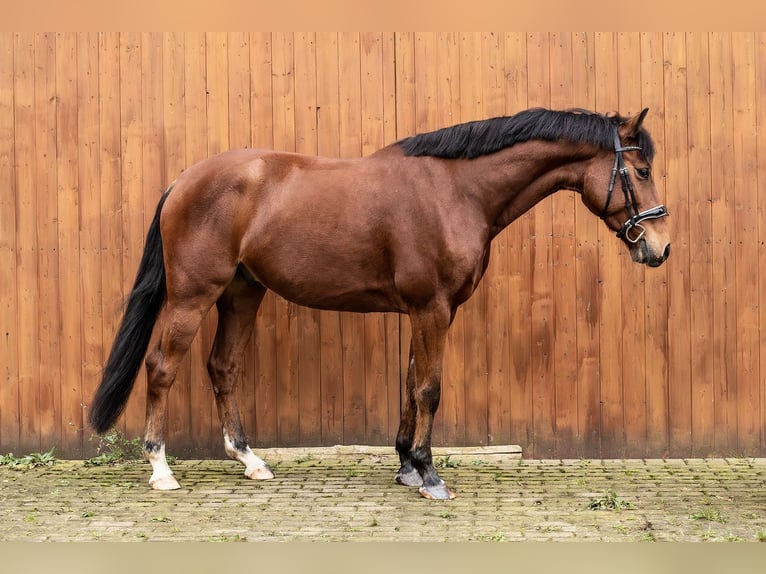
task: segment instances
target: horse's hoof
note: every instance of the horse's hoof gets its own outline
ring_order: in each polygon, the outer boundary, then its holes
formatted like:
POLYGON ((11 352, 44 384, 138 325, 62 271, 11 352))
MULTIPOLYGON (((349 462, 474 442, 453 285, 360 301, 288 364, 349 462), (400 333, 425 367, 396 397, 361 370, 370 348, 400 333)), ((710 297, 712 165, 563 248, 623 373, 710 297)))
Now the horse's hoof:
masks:
POLYGON ((457 496, 452 490, 448 488, 446 484, 443 481, 441 484, 430 486, 421 486, 419 489, 419 493, 425 498, 435 500, 449 500, 453 499, 457 496))
POLYGON ((265 466, 259 466, 245 471, 245 475, 249 478, 253 480, 268 480, 274 478, 274 474, 268 466, 264 465, 265 466))
POLYGON ((168 475, 150 480, 150 486, 155 490, 163 491, 176 490, 181 488, 180 485, 174 477, 173 475, 168 475))
POLYGON ((400 472, 396 474, 395 480, 398 484, 410 487, 418 487, 422 486, 423 482, 422 478, 418 471, 414 469, 410 471, 406 472, 400 472))

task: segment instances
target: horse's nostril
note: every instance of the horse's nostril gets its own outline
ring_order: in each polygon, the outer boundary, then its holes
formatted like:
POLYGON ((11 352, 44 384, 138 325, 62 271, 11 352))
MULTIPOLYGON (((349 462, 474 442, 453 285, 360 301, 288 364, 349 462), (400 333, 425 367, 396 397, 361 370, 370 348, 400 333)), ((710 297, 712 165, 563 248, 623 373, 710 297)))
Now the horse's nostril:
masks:
POLYGON ((668 244, 665 249, 663 255, 663 259, 666 260, 667 260, 670 254, 670 244, 668 244))

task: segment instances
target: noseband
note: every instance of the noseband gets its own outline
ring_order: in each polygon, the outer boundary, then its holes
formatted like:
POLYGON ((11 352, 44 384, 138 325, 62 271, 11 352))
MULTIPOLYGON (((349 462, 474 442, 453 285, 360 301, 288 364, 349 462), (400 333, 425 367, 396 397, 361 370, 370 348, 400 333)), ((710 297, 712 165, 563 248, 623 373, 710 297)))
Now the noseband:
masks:
POLYGON ((606 218, 617 175, 619 173, 623 192, 625 197, 625 205, 629 218, 616 234, 618 238, 623 238, 632 243, 636 243, 643 238, 646 230, 640 223, 649 219, 657 219, 668 215, 667 208, 662 204, 639 213, 637 203, 631 179, 623 158, 623 152, 627 151, 640 150, 639 146, 622 146, 619 138, 618 129, 615 127, 614 135, 615 159, 611 175, 606 202, 602 215, 602 219, 606 218))

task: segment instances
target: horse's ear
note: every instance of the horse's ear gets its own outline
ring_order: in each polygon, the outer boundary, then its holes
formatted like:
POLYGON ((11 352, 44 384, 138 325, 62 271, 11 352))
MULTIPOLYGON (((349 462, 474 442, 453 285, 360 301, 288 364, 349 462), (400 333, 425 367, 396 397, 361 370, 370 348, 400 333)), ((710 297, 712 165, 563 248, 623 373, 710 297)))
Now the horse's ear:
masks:
POLYGON ((619 125, 619 134, 621 138, 629 138, 637 136, 645 117, 650 109, 645 107, 640 113, 619 125))

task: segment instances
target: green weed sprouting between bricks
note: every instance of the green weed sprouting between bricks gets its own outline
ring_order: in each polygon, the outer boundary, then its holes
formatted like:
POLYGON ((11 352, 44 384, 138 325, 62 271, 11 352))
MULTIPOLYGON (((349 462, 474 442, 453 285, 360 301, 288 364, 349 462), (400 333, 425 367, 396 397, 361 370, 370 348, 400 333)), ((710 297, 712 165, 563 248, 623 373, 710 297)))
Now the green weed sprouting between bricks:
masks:
POLYGON ((620 499, 613 490, 608 490, 604 495, 597 499, 591 500, 587 507, 592 510, 596 510, 619 511, 625 509, 632 509, 634 508, 631 502, 620 499))
POLYGON ((434 466, 437 468, 457 468, 460 463, 456 461, 450 460, 450 455, 445 455, 447 456, 442 457, 434 462, 434 466))
POLYGON ((109 432, 100 436, 94 435, 89 439, 92 441, 98 439, 98 444, 97 449, 98 455, 84 461, 85 466, 98 466, 132 461, 143 460, 144 456, 141 441, 138 437, 131 439, 124 438, 118 430, 114 429, 109 432))
POLYGON ((712 522, 717 522, 723 524, 728 520, 724 517, 718 509, 710 508, 705 508, 704 510, 696 512, 690 515, 690 518, 694 520, 702 520, 712 522))
POLYGON ((6 455, 0 455, 0 466, 6 466, 13 469, 20 470, 26 470, 55 464, 56 459, 53 453, 55 448, 53 447, 45 453, 32 453, 20 458, 15 457, 12 452, 6 455))

